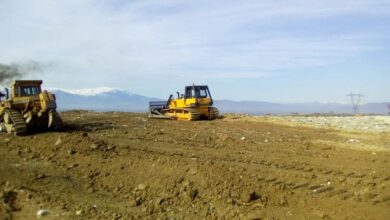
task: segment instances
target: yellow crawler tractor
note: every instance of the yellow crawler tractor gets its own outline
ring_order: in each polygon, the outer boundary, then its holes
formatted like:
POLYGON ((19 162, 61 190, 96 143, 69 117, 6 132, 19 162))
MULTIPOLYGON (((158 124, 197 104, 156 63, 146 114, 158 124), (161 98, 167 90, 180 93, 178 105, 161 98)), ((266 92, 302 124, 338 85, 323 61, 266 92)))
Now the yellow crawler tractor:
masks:
POLYGON ((219 114, 218 108, 212 107, 213 101, 208 86, 204 85, 194 85, 190 86, 186 86, 184 95, 177 92, 177 99, 173 98, 173 95, 170 95, 168 101, 154 101, 149 103, 149 117, 154 118, 167 118, 171 119, 191 121, 204 119, 208 120, 212 120, 217 118, 219 114))
POLYGON ((57 107, 55 95, 46 91, 42 91, 41 87, 42 81, 40 80, 17 80, 12 83, 10 91, 6 88, 4 93, 0 93, 0 131, 9 133, 13 133, 17 135, 25 135, 28 131, 55 130, 62 128, 63 123, 56 110, 57 107), (6 100, 1 100, 4 96, 6 100))

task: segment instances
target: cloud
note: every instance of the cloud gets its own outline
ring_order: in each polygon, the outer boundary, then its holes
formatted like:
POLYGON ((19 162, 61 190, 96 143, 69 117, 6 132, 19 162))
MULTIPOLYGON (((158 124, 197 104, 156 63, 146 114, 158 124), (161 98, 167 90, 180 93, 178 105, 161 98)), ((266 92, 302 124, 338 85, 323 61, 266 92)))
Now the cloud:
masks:
POLYGON ((350 30, 344 30, 342 26, 334 30, 327 26, 318 31, 316 25, 337 25, 338 21, 346 17, 367 18, 390 17, 390 5, 388 1, 377 0, 313 1, 306 0, 294 1, 247 1, 243 2, 230 0, 222 1, 147 0, 129 1, 78 0, 60 1, 40 0, 24 1, 2 0, 0 10, 0 25, 5 33, 0 36, 1 47, 0 60, 8 63, 31 59, 53 63, 51 70, 59 74, 46 76, 54 83, 74 83, 74 78, 85 76, 90 84, 109 83, 113 84, 118 83, 126 77, 148 78, 153 77, 197 76, 201 78, 241 78, 262 77, 276 71, 282 71, 331 65, 371 51, 380 49, 387 33, 377 32, 366 34, 370 27, 350 30), (299 30, 295 25, 301 25, 299 30))

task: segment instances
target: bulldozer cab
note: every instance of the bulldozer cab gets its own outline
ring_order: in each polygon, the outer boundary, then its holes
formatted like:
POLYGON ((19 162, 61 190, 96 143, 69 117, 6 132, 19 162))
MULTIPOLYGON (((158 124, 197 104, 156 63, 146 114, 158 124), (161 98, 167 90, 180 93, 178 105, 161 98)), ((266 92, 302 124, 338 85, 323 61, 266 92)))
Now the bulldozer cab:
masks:
POLYGON ((41 87, 42 81, 40 80, 16 80, 18 81, 14 81, 11 86, 11 98, 20 97, 38 96, 42 91, 41 87))
POLYGON ((185 88, 185 97, 186 99, 193 98, 211 98, 211 95, 209 91, 208 86, 188 86, 186 87, 185 88))
POLYGON ((205 105, 212 105, 213 103, 213 98, 212 100, 211 94, 207 85, 193 85, 191 86, 186 86, 185 88, 185 92, 184 99, 187 100, 191 100, 191 99, 196 103, 202 104, 205 105))

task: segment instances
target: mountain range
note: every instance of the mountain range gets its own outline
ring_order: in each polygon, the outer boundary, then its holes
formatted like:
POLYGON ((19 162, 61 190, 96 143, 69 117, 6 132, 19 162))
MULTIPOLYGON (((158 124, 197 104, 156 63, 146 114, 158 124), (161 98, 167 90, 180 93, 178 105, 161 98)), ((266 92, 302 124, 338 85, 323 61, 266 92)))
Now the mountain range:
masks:
MULTIPOLYGON (((140 112, 148 112, 148 101, 160 101, 163 99, 157 98, 149 97, 132 93, 124 90, 105 87, 99 87, 101 88, 75 90, 55 89, 47 89, 55 94, 57 98, 59 111, 63 111, 77 109, 100 111, 117 111, 140 112)), ((267 102, 257 101, 243 101, 221 100, 215 100, 214 105, 223 113, 237 113, 260 114, 292 114, 333 113, 340 114, 345 113, 347 114, 352 112, 352 108, 350 104, 313 102, 303 103, 293 103, 287 104, 267 102)), ((360 112, 366 114, 388 114, 387 102, 381 103, 367 103, 360 106, 360 112)))
POLYGON ((144 112, 148 111, 148 105, 149 101, 161 100, 160 99, 148 97, 131 93, 130 92, 118 89, 105 87, 99 87, 101 88, 89 89, 74 90, 54 89, 47 89, 56 95, 58 108, 62 111, 77 109, 100 111, 121 111, 144 112))

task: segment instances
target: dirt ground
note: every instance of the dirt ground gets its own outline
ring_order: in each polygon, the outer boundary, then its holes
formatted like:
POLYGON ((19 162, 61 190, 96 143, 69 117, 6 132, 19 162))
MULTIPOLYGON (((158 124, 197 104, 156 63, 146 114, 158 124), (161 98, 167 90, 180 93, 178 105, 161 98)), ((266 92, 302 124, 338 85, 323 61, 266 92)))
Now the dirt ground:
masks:
POLYGON ((67 125, 63 132, 39 133, 22 137, 0 134, 0 219, 102 219, 295 219, 374 219, 390 219, 390 135, 386 133, 363 133, 333 129, 290 126, 261 119, 249 120, 233 116, 211 121, 186 122, 165 120, 148 120, 145 114, 121 113, 98 113, 82 111, 72 111, 61 114, 67 125))

